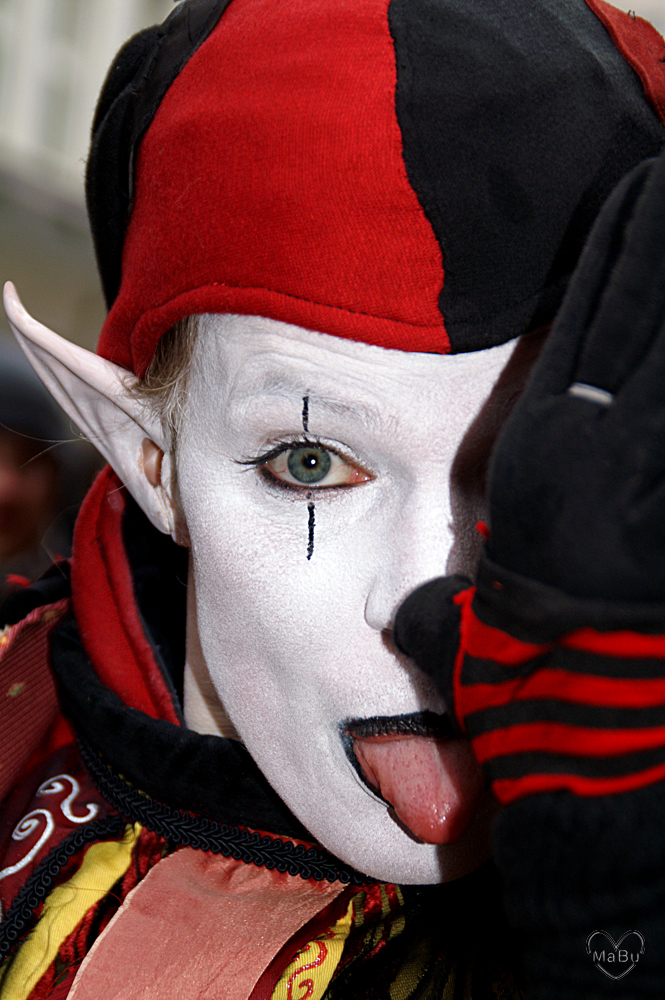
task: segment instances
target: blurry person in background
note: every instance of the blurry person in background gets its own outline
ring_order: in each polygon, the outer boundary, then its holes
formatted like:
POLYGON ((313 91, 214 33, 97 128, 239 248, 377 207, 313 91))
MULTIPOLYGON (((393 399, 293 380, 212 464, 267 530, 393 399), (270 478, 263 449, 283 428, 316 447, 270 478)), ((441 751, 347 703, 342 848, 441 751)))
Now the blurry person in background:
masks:
POLYGON ((25 360, 23 355, 11 341, 0 340, 0 602, 10 593, 36 581, 54 563, 70 556, 73 527, 80 502, 100 464, 95 448, 78 438, 72 440, 72 430, 63 412, 55 403, 25 360))
POLYGON ((61 521, 54 525, 61 495, 60 486, 64 457, 54 443, 63 441, 67 432, 62 413, 29 368, 9 345, 0 345, 0 598, 4 598, 11 590, 34 581, 47 569, 54 557, 68 555, 71 541, 67 528, 61 521), (42 544, 47 531, 49 535, 47 545, 42 544))

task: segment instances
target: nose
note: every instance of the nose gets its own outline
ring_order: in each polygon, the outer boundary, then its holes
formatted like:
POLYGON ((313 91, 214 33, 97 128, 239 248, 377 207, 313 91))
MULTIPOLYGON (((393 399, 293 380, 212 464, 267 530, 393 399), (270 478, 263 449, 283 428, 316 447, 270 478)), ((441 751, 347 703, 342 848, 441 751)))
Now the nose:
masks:
POLYGON ((404 599, 417 588, 433 578, 445 575, 448 558, 455 541, 449 504, 438 498, 430 504, 422 503, 417 510, 400 512, 394 520, 390 534, 377 558, 378 566, 367 595, 364 612, 366 623, 373 629, 380 632, 391 629, 397 610, 404 599))

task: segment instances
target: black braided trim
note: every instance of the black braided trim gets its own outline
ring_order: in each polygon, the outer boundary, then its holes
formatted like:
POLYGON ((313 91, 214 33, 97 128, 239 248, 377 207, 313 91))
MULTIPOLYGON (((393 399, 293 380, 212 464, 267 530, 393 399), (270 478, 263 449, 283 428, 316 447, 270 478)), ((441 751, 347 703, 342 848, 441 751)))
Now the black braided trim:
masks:
POLYGON ((124 830, 126 823, 122 817, 117 815, 92 822, 76 830, 62 842, 54 847, 37 866, 31 876, 21 888, 0 923, 0 959, 6 958, 17 945, 32 921, 35 909, 42 903, 51 890, 61 871, 70 859, 88 842, 115 836, 124 830))
POLYGON ((316 849, 294 844, 289 840, 284 840, 193 815, 156 802, 144 793, 135 789, 106 765, 89 745, 79 738, 82 757, 98 790, 122 815, 133 822, 137 822, 173 843, 218 854, 258 866, 307 879, 357 885, 372 884, 375 880, 343 865, 331 855, 316 849))

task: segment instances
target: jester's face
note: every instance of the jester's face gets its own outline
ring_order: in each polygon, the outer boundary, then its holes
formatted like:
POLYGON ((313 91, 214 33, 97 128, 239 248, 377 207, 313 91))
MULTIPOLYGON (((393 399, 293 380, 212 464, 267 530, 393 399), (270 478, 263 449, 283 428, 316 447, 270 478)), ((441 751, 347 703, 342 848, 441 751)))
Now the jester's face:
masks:
POLYGON ((208 316, 196 346, 187 402, 175 458, 182 509, 191 547, 197 626, 207 670, 229 718, 266 777, 314 837, 346 862, 376 877, 421 884, 454 878, 476 866, 486 852, 487 809, 480 772, 465 741, 449 739, 445 709, 437 692, 393 646, 390 623, 401 600, 422 582, 446 572, 472 572, 480 540, 474 525, 483 514, 483 466, 509 396, 520 376, 511 344, 461 356, 414 354, 359 344, 256 317, 208 316))

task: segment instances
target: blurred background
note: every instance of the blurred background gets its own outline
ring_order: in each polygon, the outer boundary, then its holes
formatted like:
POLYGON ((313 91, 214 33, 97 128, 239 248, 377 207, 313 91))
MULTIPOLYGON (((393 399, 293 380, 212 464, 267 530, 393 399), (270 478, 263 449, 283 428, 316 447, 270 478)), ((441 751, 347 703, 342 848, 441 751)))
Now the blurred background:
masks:
MULTIPOLYGON (((98 95, 110 62, 122 43, 139 29, 162 20, 173 8, 173 0, 0 0, 0 283, 13 279, 31 314, 69 338, 93 349, 105 314, 84 211, 83 176, 91 120, 98 95)), ((82 441, 68 419, 50 401, 16 345, 0 309, 0 600, 41 576, 54 558, 69 556, 73 523, 79 506, 101 462, 94 447, 82 441)))
POLYGON ((93 348, 105 314, 84 212, 83 175, 94 106, 110 62, 122 43, 139 29, 161 21, 173 8, 173 0, 0 0, 0 281, 13 280, 29 311, 57 332, 93 348))
MULTIPOLYGON (((173 0, 0 0, 0 283, 11 278, 31 314, 72 341, 93 349, 105 315, 84 209, 83 179, 90 127, 97 96, 113 56, 125 40, 142 28, 161 21, 173 8, 173 0)), ((46 450, 42 442, 77 436, 76 430, 39 395, 41 390, 25 367, 0 309, 0 598, 2 594, 3 569, 19 582, 37 576, 52 555, 68 555, 68 540, 78 504, 93 475, 98 461, 92 448, 79 442, 46 450), (23 539, 21 552, 16 551, 17 538, 23 539)), ((665 0, 615 0, 615 5, 647 18, 665 34, 665 0)))

